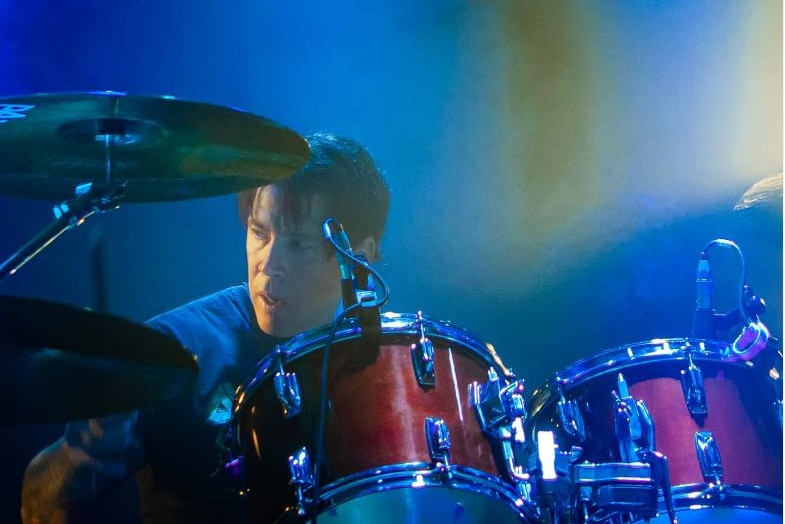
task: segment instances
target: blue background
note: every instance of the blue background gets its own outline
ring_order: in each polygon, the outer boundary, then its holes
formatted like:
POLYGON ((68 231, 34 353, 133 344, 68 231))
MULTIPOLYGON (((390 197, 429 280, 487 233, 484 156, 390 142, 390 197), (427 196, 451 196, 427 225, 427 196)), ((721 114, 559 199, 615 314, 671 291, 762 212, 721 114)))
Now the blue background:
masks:
MULTIPOLYGON (((385 170, 392 192, 392 209, 379 269, 393 291, 388 310, 416 312, 457 323, 493 345, 531 390, 562 368, 607 348, 653 338, 689 336, 695 299, 695 268, 699 251, 714 237, 732 238, 744 249, 750 286, 769 301, 764 321, 778 338, 782 331, 782 198, 745 214, 732 208, 751 184, 782 171, 782 4, 776 0, 608 1, 571 2, 461 1, 340 2, 198 1, 193 2, 0 0, 0 96, 48 92, 115 90, 134 94, 163 95, 242 108, 277 121, 302 134, 323 130, 349 135, 367 144, 385 170)), ((106 311, 140 322, 154 314, 245 279, 244 240, 232 195, 174 203, 132 204, 91 219, 62 238, 0 286, 0 293, 35 297, 82 306, 96 306, 96 248, 106 269, 106 311)), ((20 477, 33 453, 61 432, 60 425, 3 430, 0 522, 17 520, 20 477)), ((9 256, 51 221, 51 202, 0 196, 0 258, 9 256)), ((730 251, 717 251, 712 260, 718 312, 732 309, 738 289, 739 262, 730 251)))

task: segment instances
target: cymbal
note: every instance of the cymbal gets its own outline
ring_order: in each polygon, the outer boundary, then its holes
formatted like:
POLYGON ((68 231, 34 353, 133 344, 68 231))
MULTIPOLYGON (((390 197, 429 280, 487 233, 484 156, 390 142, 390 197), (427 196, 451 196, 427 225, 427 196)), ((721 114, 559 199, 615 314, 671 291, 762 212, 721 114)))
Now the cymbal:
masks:
POLYGON ((306 163, 310 155, 306 141, 294 132, 266 118, 232 108, 165 97, 140 96, 108 91, 104 92, 38 94, 0 99, 0 194, 60 201, 72 198, 76 187, 86 183, 105 183, 107 178, 107 149, 111 149, 112 179, 126 183, 123 202, 150 202, 179 200, 220 195, 263 185, 289 176, 306 163))
POLYGON ((781 173, 766 177, 756 182, 748 188, 734 206, 734 211, 739 211, 756 208, 761 209, 768 208, 782 212, 783 186, 783 173, 781 173))
POLYGON ((62 422, 130 411, 173 396, 195 378, 198 369, 195 358, 174 339, 145 326, 120 318, 77 307, 29 298, 2 296, 0 300, 0 396, 3 400, 3 409, 0 413, 0 426, 62 422))

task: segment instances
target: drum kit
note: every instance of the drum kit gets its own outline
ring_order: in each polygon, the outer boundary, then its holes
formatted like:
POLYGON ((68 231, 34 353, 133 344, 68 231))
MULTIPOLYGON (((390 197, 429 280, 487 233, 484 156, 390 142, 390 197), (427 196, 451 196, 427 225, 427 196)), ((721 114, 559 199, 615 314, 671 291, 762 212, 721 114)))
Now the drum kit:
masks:
MULTIPOLYGON (((447 522, 588 523, 728 521, 782 522, 782 354, 759 318, 764 303, 745 286, 734 314, 717 315, 701 291, 709 289, 708 258, 710 247, 736 247, 720 238, 706 246, 699 262, 698 306, 692 338, 658 339, 609 349, 563 369, 530 395, 491 345, 453 323, 417 314, 382 313, 341 316, 334 324, 299 334, 262 359, 236 393, 231 421, 224 428, 225 473, 234 478, 251 508, 254 522, 447 522), (719 341, 718 330, 741 326, 742 332, 734 342, 719 341)), ((95 213, 113 209, 123 202, 156 202, 231 193, 286 177, 308 161, 307 144, 296 134, 268 120, 233 109, 176 100, 101 92, 0 99, 0 140, 13 154, 0 158, 0 193, 56 200, 54 223, 0 266, 0 279, 6 278, 60 235, 95 213)), ((176 394, 199 366, 176 341, 128 321, 83 309, 20 297, 0 297, 0 355, 4 360, 0 380, 10 424, 68 421, 139 408, 176 394)))

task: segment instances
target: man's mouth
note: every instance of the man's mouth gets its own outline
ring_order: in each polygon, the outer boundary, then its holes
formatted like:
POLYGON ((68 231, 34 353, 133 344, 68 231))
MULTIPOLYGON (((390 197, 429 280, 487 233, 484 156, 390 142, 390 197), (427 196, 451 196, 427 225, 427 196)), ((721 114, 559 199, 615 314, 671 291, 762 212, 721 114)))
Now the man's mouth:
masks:
POLYGON ((267 311, 273 311, 277 309, 282 304, 281 300, 275 298, 271 296, 264 293, 259 293, 259 297, 260 297, 267 311))

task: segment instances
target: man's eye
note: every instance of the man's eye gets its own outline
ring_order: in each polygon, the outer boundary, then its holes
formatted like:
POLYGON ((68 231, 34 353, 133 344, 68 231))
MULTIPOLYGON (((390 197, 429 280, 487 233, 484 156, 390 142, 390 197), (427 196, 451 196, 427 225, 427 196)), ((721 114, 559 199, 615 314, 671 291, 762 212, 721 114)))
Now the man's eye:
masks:
POLYGON ((296 238, 291 240, 291 245, 294 249, 301 250, 307 250, 313 248, 314 244, 312 241, 304 239, 298 239, 296 238))
POLYGON ((265 241, 269 240, 269 232, 265 230, 256 228, 252 228, 252 232, 254 236, 257 240, 265 241))

